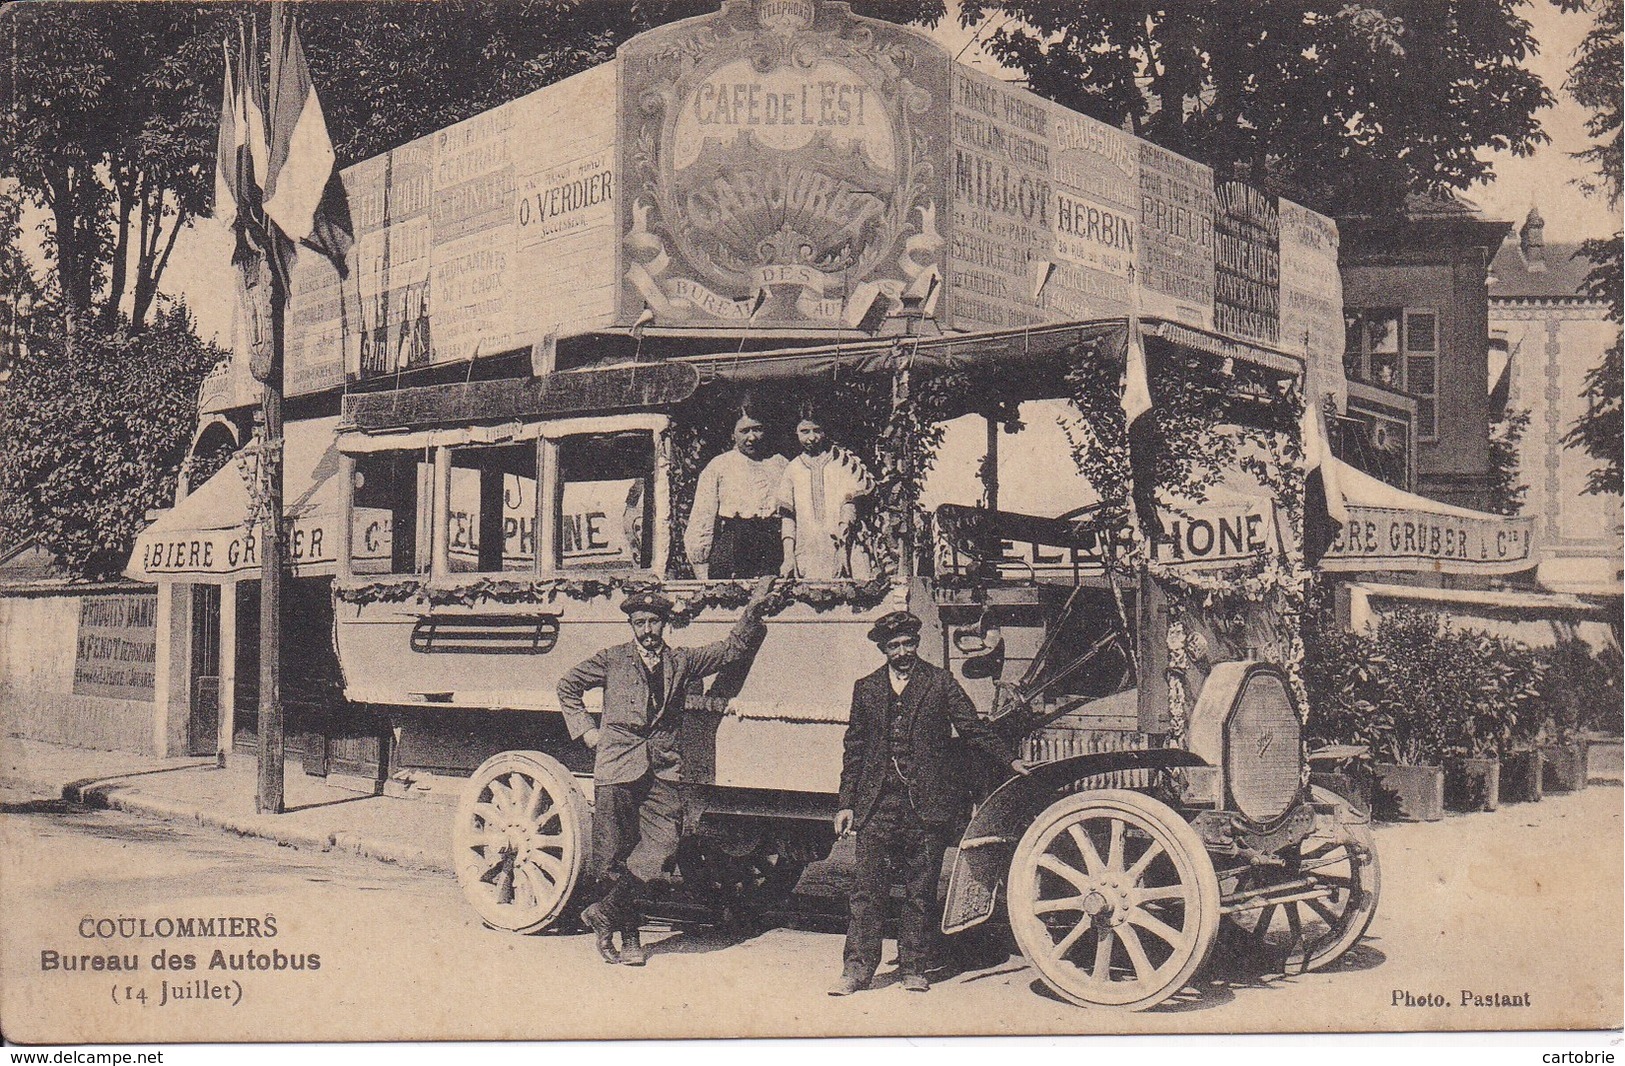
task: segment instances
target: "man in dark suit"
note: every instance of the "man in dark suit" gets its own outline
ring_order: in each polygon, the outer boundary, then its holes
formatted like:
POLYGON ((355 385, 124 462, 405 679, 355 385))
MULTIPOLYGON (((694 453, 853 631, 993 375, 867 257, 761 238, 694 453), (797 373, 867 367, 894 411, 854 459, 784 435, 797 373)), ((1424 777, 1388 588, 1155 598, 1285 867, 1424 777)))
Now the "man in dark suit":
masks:
POLYGON ((879 670, 856 681, 847 729, 835 827, 838 836, 857 831, 856 862, 842 977, 829 993, 842 997, 867 987, 881 960, 883 911, 889 892, 888 863, 896 867, 905 891, 899 922, 899 965, 905 990, 928 991, 928 918, 933 908, 944 848, 945 828, 956 812, 958 796, 950 742, 953 734, 1015 774, 1028 771, 977 713, 969 697, 947 671, 918 659, 920 619, 904 610, 881 617, 868 634, 888 660, 879 670))
POLYGON ((1011 772, 1024 774, 1028 770, 979 716, 969 697, 947 671, 920 660, 920 619, 905 611, 895 611, 875 622, 868 635, 886 656, 886 664, 853 685, 840 778, 840 809, 834 817, 837 835, 858 831, 858 857, 851 892, 851 912, 840 980, 828 994, 846 996, 867 987, 881 961, 881 927, 892 882, 886 875, 889 864, 896 869, 904 890, 896 944, 903 989, 928 992, 929 914, 933 910, 947 826, 957 807, 959 774, 951 744, 952 733, 1011 772))
POLYGON ((601 651, 570 670, 558 683, 558 696, 570 734, 595 750, 593 830, 594 872, 604 894, 581 915, 594 931, 598 950, 606 961, 642 966, 647 958, 640 939, 640 900, 648 883, 658 877, 677 850, 680 828, 680 724, 686 692, 693 683, 750 654, 764 632, 761 619, 773 579, 759 582, 740 620, 725 640, 694 648, 675 648, 665 644, 664 633, 674 605, 660 593, 634 593, 622 603, 635 639, 601 651), (585 711, 583 692, 594 687, 603 689, 603 709, 598 723, 585 711), (619 951, 614 945, 615 932, 622 934, 619 951))

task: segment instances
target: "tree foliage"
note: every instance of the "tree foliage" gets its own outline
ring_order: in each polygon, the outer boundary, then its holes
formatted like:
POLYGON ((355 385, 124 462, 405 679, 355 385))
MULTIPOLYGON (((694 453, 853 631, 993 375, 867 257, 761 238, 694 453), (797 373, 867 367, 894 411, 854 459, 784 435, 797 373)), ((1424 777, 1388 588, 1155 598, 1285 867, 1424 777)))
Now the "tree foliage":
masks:
POLYGON ((118 575, 149 510, 172 504, 176 477, 197 418, 196 395, 205 373, 227 354, 223 349, 200 341, 184 305, 173 305, 156 313, 151 328, 140 334, 82 329, 76 337, 72 359, 67 357, 61 329, 34 336, 0 398, 0 524, 14 536, 26 532, 52 553, 68 574, 94 580, 118 575))
MULTIPOLYGON (((357 161, 429 133, 612 59, 618 46, 632 36, 659 25, 716 11, 718 0, 637 0, 628 4, 572 0, 443 0, 430 4, 395 1, 368 5, 366 21, 358 21, 349 5, 300 5, 301 32, 341 164, 357 161)), ((941 17, 938 0, 861 0, 852 7, 857 14, 901 22, 941 17)))
POLYGON ((72 327, 96 317, 104 330, 115 328, 127 307, 130 327, 144 329, 158 293, 158 285, 179 231, 208 206, 222 65, 218 38, 225 10, 195 5, 112 3, 11 5, 0 23, 9 59, 0 75, 0 99, 5 105, 0 165, 47 214, 46 246, 72 327))
POLYGON ((1527 430, 1531 417, 1528 408, 1506 412, 1490 426, 1489 446, 1491 482, 1489 488, 1489 511, 1494 514, 1515 515, 1521 513, 1529 487, 1520 479, 1519 446, 1527 430))
MULTIPOLYGON (((1616 333, 1615 341, 1605 352, 1600 363, 1587 372, 1581 396, 1587 407, 1563 439, 1566 446, 1579 449, 1599 464, 1587 476, 1587 493, 1620 495, 1622 491, 1621 457, 1625 447, 1625 434, 1622 430, 1622 396, 1625 392, 1625 370, 1622 366, 1622 354, 1625 350, 1625 334, 1616 333)), ((1625 272, 1622 235, 1617 233, 1611 238, 1584 241, 1577 254, 1593 261, 1585 285, 1586 294, 1607 303, 1611 317, 1617 323, 1622 322, 1622 276, 1625 272)))
POLYGON ((1595 178, 1581 184, 1587 192, 1605 197, 1611 206, 1618 204, 1621 195, 1622 145, 1621 85, 1625 83, 1625 72, 1622 68, 1622 0, 1559 0, 1559 7, 1568 12, 1586 12, 1593 15, 1592 26, 1577 50, 1576 58, 1564 87, 1577 102, 1591 112, 1585 127, 1594 144, 1574 154, 1595 168, 1595 178))
MULTIPOLYGON (((1586 130, 1594 143, 1574 154, 1594 167, 1595 175, 1579 183, 1590 194, 1603 196, 1612 208, 1619 205, 1622 183, 1621 99, 1622 69, 1622 0, 1558 0, 1562 10, 1592 13, 1593 25, 1579 47, 1565 87, 1578 103, 1591 111, 1586 130)), ((1622 387, 1625 383, 1622 355, 1625 351, 1625 331, 1621 331, 1598 365, 1587 373, 1582 394, 1587 408, 1564 438, 1565 445, 1582 451, 1599 464, 1588 473, 1586 492, 1596 494, 1622 494, 1622 387)), ((1593 263, 1585 284, 1586 295, 1606 302, 1615 323, 1625 322, 1625 308, 1621 290, 1624 265, 1625 232, 1617 232, 1611 237, 1584 241, 1578 253, 1593 263)))
POLYGON ((15 188, 0 190, 0 385, 8 378, 15 357, 29 341, 29 332, 48 312, 46 294, 36 280, 21 244, 21 198, 15 188))
POLYGON ((1492 171, 1482 148, 1527 153, 1546 140, 1534 115, 1551 101, 1539 79, 1520 65, 1535 48, 1529 24, 1507 0, 1316 2, 1197 0, 1176 4, 1126 0, 984 0, 962 6, 965 25, 983 24, 986 47, 999 61, 1023 73, 1034 92, 1211 165, 1220 179, 1246 179, 1331 215, 1375 214, 1401 206, 1407 194, 1466 188, 1492 171))
MULTIPOLYGON (((4 103, 0 165, 49 216, 45 243, 75 323, 94 315, 105 330, 114 328, 126 309, 131 329, 144 329, 178 233, 210 207, 224 42, 257 19, 259 43, 268 40, 267 5, 116 1, 90 4, 61 2, 10 5, 0 23, 9 62, 0 68, 0 103, 4 103)), ((610 59, 621 41, 653 26, 715 10, 715 0, 639 0, 631 4, 564 0, 445 0, 428 3, 394 1, 359 8, 346 4, 297 4, 302 36, 341 165, 382 152, 610 59)), ((933 15, 932 0, 871 0, 854 5, 858 13, 904 21, 933 15)))

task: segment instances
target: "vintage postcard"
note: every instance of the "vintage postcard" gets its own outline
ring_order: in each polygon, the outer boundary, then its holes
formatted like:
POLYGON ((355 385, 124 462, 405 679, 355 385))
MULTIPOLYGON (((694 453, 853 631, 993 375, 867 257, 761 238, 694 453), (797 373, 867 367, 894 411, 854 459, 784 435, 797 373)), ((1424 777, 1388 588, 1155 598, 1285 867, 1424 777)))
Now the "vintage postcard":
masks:
POLYGON ((6 7, 0 244, 0 1030, 15 1044, 1101 1034, 1619 1031, 1622 1021, 1619 1, 1162 9, 1107 0, 668 0, 654 4, 450 1, 418 4, 23 3, 6 7))

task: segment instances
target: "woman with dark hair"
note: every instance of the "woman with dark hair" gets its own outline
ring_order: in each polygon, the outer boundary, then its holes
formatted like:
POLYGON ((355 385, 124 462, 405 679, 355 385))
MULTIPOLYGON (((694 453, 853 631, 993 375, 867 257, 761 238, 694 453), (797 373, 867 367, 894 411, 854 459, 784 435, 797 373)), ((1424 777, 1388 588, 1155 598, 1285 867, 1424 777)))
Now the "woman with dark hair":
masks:
POLYGON ((782 455, 768 454, 765 420, 749 397, 740 404, 733 430, 734 448, 713 458, 701 472, 684 537, 686 555, 700 579, 751 578, 778 574, 782 561, 777 492, 787 461, 782 455))
POLYGON ((801 453, 786 465, 777 493, 783 522, 783 574, 813 581, 838 580, 869 576, 867 558, 854 559, 858 501, 873 494, 875 485, 859 457, 829 441, 821 413, 810 404, 802 406, 796 430, 801 453))

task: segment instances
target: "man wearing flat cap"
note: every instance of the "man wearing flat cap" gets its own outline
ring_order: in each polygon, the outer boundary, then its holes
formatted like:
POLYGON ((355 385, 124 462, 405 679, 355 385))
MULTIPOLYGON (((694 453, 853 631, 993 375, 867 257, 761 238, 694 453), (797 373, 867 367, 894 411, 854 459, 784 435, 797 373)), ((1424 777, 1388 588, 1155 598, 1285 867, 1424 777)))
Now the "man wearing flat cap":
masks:
POLYGON ((769 577, 758 583, 739 621, 726 639, 697 648, 671 647, 663 638, 674 604, 660 593, 642 592, 627 596, 623 604, 634 639, 599 652, 570 670, 558 683, 558 696, 570 734, 594 750, 593 867, 603 895, 583 911, 583 919, 593 928, 599 952, 606 961, 642 966, 647 959, 638 933, 642 918, 639 902, 648 883, 660 876, 677 849, 680 827, 680 722, 689 685, 750 654, 764 633, 761 618, 773 581, 769 577), (603 689, 602 715, 596 724, 583 704, 583 692, 591 688, 603 689), (613 942, 616 931, 622 936, 619 951, 613 942))
POLYGON ((1014 774, 1028 770, 979 716, 967 694, 948 672, 919 659, 921 620, 902 610, 881 617, 868 634, 886 657, 884 666, 856 682, 845 737, 838 810, 833 823, 838 836, 857 831, 856 861, 842 976, 829 994, 844 996, 868 987, 881 959, 883 911, 891 889, 886 866, 894 867, 905 890, 899 917, 899 967, 903 989, 928 991, 929 924, 944 852, 946 827, 956 812, 958 798, 951 746, 952 733, 1014 774))

